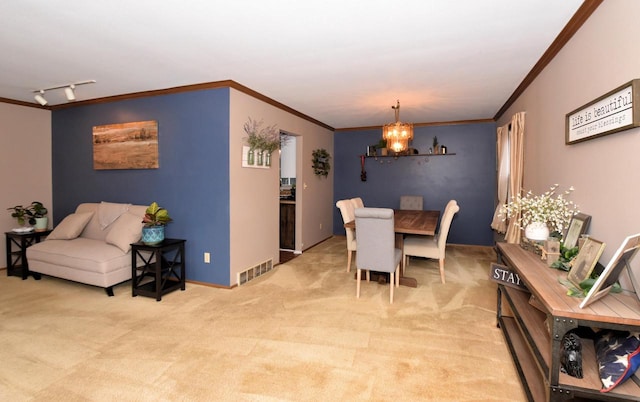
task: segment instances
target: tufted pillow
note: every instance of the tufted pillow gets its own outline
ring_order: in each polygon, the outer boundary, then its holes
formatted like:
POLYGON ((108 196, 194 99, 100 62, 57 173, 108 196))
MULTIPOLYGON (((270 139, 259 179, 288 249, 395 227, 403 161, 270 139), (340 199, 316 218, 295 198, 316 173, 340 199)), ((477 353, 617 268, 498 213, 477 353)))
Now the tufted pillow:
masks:
POLYGON ((55 227, 51 234, 50 233, 46 240, 70 240, 78 237, 94 214, 93 212, 80 212, 71 214, 64 218, 62 222, 55 227))
POLYGON ((144 225, 142 222, 142 217, 131 214, 127 212, 122 214, 113 224, 111 229, 105 239, 106 242, 119 248, 126 254, 131 248, 130 244, 140 241, 142 229, 144 225))
POLYGON ((598 364, 601 381, 603 386, 600 392, 606 392, 610 391, 633 375, 640 364, 640 341, 638 333, 631 333, 627 331, 601 331, 597 336, 595 343, 596 357, 598 364))

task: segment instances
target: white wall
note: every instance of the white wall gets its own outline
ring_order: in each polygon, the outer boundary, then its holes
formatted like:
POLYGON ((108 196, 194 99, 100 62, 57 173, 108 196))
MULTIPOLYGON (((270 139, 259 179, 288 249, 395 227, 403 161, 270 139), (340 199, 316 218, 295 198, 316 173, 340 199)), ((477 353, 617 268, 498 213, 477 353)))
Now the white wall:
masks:
MULTIPOLYGON (((51 112, 47 110, 5 103, 0 103, 0 189, 0 229, 3 233, 17 226, 17 222, 6 209, 20 204, 27 205, 34 201, 41 201, 51 212, 52 208, 52 177, 51 112)), ((5 244, 4 239, 0 243, 1 268, 6 265, 5 252, 5 244)), ((53 214, 49 211, 50 226, 53 214)))
POLYGON ((291 135, 289 139, 281 149, 280 159, 281 161, 280 176, 284 178, 296 178, 296 137, 291 135))
POLYGON ((640 2, 635 0, 619 0, 604 2, 532 84, 499 120, 498 125, 504 125, 516 111, 526 111, 525 139, 524 188, 542 192, 554 183, 576 187, 571 199, 578 203, 582 212, 592 216, 589 232, 591 236, 608 244, 599 262, 606 264, 626 236, 640 232, 640 209, 637 205, 640 198, 640 128, 632 129, 572 145, 565 145, 565 115, 617 87, 640 76, 640 54, 637 43, 640 32, 637 17, 640 13, 640 2))
POLYGON ((237 273, 271 258, 275 263, 279 262, 279 161, 277 157, 272 158, 272 167, 268 169, 242 168, 241 163, 243 140, 246 136, 242 127, 249 117, 258 121, 262 119, 266 125, 276 124, 278 129, 296 135, 297 161, 296 224, 296 250, 304 250, 332 236, 333 196, 333 170, 327 178, 320 178, 314 175, 311 165, 312 151, 318 148, 324 148, 333 156, 333 132, 232 88, 230 94, 230 233, 230 256, 231 284, 235 284, 237 273))

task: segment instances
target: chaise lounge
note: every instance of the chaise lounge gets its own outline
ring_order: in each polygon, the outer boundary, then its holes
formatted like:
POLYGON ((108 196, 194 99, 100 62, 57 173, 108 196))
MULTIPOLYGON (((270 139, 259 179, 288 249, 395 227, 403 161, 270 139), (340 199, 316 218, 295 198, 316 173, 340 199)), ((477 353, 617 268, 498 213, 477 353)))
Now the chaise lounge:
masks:
POLYGON ((103 202, 101 203, 84 203, 79 205, 74 213, 65 218, 44 241, 33 245, 27 249, 27 257, 30 271, 103 288, 109 296, 113 296, 113 286, 131 279, 131 244, 140 240, 143 225, 142 220, 147 206, 103 202))

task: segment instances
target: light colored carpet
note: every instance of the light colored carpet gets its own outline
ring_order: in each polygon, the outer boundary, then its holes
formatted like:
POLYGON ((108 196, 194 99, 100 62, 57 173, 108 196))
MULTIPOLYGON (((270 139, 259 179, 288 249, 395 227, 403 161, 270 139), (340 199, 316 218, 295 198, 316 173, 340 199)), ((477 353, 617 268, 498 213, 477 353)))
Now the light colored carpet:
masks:
POLYGON ((397 287, 393 306, 388 303, 388 285, 363 282, 361 299, 356 299, 354 273, 347 274, 345 237, 334 237, 249 283, 229 291, 188 283, 186 292, 177 291, 164 296, 161 302, 141 296, 132 299, 129 282, 115 288, 115 297, 108 298, 103 290, 44 276, 40 281, 0 275, 0 401, 451 401, 525 401, 524 395, 502 335, 495 325, 496 285, 488 280, 489 262, 495 258, 491 248, 469 247, 450 247, 446 266, 447 284, 440 284, 436 261, 413 259, 407 274, 418 279, 418 288, 397 287))

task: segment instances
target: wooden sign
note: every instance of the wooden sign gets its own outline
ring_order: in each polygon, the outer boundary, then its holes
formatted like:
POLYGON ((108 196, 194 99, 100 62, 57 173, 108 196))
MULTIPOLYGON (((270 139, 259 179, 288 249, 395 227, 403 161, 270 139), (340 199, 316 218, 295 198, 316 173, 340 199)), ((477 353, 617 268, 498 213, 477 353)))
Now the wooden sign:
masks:
POLYGON ((571 144, 640 126, 640 79, 634 79, 566 115, 565 144, 571 144))
POLYGON ((524 283, 521 280, 518 274, 514 272, 507 267, 496 263, 492 263, 490 271, 490 280, 508 286, 515 288, 524 290, 528 290, 524 283))

